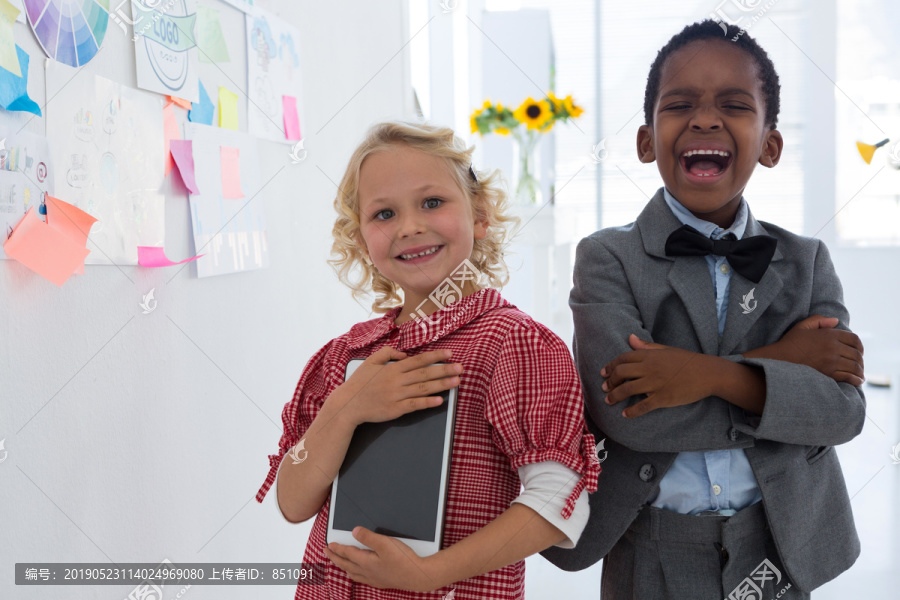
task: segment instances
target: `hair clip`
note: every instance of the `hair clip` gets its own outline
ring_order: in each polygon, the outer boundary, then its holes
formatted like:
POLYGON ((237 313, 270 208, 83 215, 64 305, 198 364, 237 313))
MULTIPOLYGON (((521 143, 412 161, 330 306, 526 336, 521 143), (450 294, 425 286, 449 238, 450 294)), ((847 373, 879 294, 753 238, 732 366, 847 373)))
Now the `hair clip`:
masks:
POLYGON ((479 183, 477 178, 476 173, 472 165, 470 163, 469 169, 469 173, 475 183, 479 183))

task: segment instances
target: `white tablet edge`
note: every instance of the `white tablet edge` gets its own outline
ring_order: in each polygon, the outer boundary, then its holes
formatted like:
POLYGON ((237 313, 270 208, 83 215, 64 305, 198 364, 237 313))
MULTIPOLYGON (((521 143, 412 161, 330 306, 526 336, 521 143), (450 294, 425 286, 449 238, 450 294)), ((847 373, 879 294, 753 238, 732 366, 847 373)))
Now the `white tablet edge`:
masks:
MULTIPOLYGON (((420 557, 428 556, 436 553, 441 549, 443 529, 443 520, 446 504, 450 462, 449 457, 452 452, 452 446, 458 388, 450 389, 447 417, 449 426, 445 428, 444 453, 442 460, 442 471, 435 532, 433 541, 411 539, 397 536, 392 536, 406 544, 420 557)), ((333 528, 334 509, 334 498, 336 497, 339 480, 339 473, 333 482, 331 491, 328 524, 326 534, 326 544, 333 542, 341 544, 354 546, 363 549, 370 549, 354 538, 351 531, 337 529, 333 528)), ((345 381, 353 372, 364 359, 353 359, 348 363, 345 373, 345 381)))

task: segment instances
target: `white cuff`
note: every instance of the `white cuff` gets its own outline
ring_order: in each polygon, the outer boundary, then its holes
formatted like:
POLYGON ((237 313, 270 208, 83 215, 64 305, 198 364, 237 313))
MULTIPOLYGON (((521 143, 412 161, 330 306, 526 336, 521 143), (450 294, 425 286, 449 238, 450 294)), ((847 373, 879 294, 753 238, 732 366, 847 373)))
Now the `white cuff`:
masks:
POLYGON ((546 461, 522 466, 517 470, 525 490, 512 503, 518 502, 535 510, 538 514, 565 534, 567 538, 555 546, 568 549, 574 548, 587 523, 590 511, 587 490, 583 490, 576 501, 572 515, 567 519, 563 518, 561 513, 565 506, 568 498, 581 478, 581 474, 556 461, 546 461))

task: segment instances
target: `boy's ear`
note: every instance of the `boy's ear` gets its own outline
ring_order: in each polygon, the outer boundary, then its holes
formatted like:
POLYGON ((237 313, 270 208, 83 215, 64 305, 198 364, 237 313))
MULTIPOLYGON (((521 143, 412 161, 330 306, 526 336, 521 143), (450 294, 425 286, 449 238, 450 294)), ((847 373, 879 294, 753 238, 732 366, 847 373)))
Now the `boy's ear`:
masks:
POLYGON ((655 161, 655 151, 653 145, 653 135, 652 128, 646 124, 639 127, 637 135, 637 152, 639 160, 644 163, 650 163, 655 161))
POLYGON ((783 138, 780 132, 776 128, 766 132, 764 140, 761 154, 759 159, 759 163, 769 168, 771 168, 778 164, 783 148, 783 138))

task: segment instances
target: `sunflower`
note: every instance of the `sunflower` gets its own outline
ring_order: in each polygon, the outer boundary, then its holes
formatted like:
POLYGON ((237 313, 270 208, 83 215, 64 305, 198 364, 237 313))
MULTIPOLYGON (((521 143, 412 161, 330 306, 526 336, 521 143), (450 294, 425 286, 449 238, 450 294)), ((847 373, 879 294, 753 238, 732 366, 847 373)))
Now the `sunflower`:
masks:
POLYGON ((554 92, 550 91, 547 96, 547 99, 551 102, 553 111, 555 113, 560 113, 564 105, 564 101, 559 99, 555 96, 554 92))
POLYGON ((564 99, 563 104, 565 109, 571 118, 576 118, 584 112, 582 108, 575 105, 571 95, 569 95, 564 99))
POLYGON ((552 112, 549 102, 545 100, 537 101, 530 97, 514 111, 515 118, 526 125, 528 129, 541 129, 552 117, 552 112))

